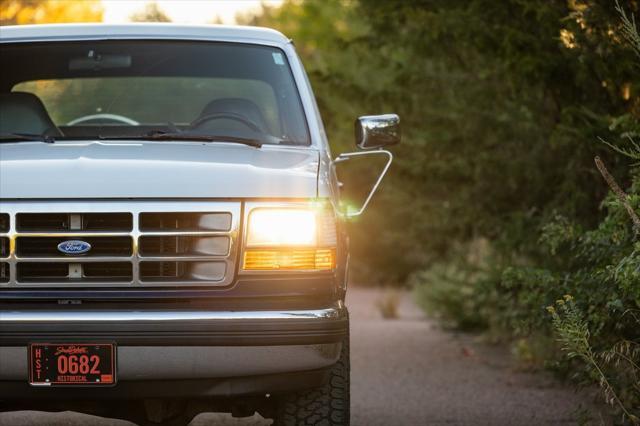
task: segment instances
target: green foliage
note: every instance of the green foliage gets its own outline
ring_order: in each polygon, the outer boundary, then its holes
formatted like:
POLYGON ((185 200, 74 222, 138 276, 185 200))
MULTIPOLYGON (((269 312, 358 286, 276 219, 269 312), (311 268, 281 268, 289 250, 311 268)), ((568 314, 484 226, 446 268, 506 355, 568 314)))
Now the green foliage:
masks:
POLYGON ((440 319, 445 325, 469 331, 487 328, 487 319, 481 312, 486 305, 486 293, 479 289, 480 284, 474 272, 452 263, 434 265, 430 269, 417 273, 412 277, 415 299, 422 308, 431 316, 440 319))
POLYGON ((633 48, 638 56, 640 56, 640 34, 639 34, 634 15, 628 16, 626 10, 621 6, 617 0, 616 1, 616 10, 619 12, 621 19, 623 25, 622 26, 621 32, 623 36, 627 41, 629 45, 633 48))
MULTIPOLYGON (((569 358, 576 358, 582 361, 587 374, 602 387, 606 402, 622 412, 622 421, 628 421, 634 424, 640 424, 640 342, 626 340, 619 342, 610 349, 595 353, 591 343, 589 323, 570 295, 566 295, 561 299, 557 300, 554 306, 546 308, 551 315, 554 328, 557 334, 562 350, 566 352, 569 358)), ((636 326, 640 326, 640 319, 635 316, 636 326)))
MULTIPOLYGON (((558 337, 560 347, 565 350, 573 361, 562 366, 581 382, 600 384, 607 400, 630 421, 639 414, 638 370, 640 337, 640 247, 626 209, 618 198, 611 195, 602 204, 606 215, 596 228, 587 230, 563 216, 558 216, 543 227, 539 245, 547 250, 548 258, 545 268, 519 267, 508 267, 492 291, 496 300, 493 305, 493 332, 496 324, 504 334, 515 337, 526 338, 550 331, 547 314, 542 307, 556 304, 556 309, 551 309, 553 320, 552 325, 558 337)), ((640 175, 636 171, 632 176, 633 183, 628 190, 630 204, 635 211, 640 209, 640 175)), ((549 351, 548 356, 553 357, 556 353, 549 351)))

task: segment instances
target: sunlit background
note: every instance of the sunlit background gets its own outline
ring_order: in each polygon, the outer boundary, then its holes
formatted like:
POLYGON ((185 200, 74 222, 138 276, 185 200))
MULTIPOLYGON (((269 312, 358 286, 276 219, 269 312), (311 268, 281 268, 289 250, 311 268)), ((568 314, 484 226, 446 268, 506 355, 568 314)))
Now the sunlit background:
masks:
POLYGON ((280 6, 283 0, 159 0, 155 1, 141 0, 124 1, 120 0, 57 0, 23 1, 2 0, 0 12, 0 22, 5 25, 10 24, 19 24, 57 22, 90 22, 121 23, 144 20, 151 21, 170 21, 175 23, 194 24, 204 24, 217 23, 230 25, 236 23, 236 15, 248 16, 259 13, 262 6, 275 7, 280 6))
POLYGON ((160 0, 156 2, 143 1, 102 0, 103 14, 103 23, 120 23, 130 21, 132 16, 154 7, 155 4, 159 10, 163 11, 172 22, 188 24, 204 24, 213 23, 236 24, 236 15, 240 14, 245 15, 259 13, 262 3, 269 6, 279 6, 283 0, 269 0, 264 2, 257 0, 223 0, 219 1, 193 0, 160 0))

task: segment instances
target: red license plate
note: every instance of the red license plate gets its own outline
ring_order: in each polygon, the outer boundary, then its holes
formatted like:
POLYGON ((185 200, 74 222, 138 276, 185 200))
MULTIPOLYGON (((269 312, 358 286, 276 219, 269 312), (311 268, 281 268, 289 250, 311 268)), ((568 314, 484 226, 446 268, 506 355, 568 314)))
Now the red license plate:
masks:
POLYGON ((30 384, 36 386, 110 386, 116 384, 115 369, 115 345, 110 343, 33 343, 29 345, 30 384))

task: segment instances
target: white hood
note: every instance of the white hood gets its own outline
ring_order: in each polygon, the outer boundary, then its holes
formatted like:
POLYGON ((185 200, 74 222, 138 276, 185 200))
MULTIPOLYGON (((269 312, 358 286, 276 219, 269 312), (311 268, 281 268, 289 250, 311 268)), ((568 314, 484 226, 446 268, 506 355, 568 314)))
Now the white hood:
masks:
POLYGON ((129 141, 59 141, 52 144, 38 142, 0 143, 0 199, 62 198, 245 198, 249 197, 286 198, 307 198, 317 196, 318 152, 312 149, 271 146, 257 148, 236 144, 155 141, 151 142, 129 141))

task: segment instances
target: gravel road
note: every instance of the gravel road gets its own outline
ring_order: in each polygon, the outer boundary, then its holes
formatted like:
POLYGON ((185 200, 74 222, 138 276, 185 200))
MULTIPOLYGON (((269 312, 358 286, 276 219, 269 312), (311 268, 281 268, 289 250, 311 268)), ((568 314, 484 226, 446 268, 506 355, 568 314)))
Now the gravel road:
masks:
MULTIPOLYGON (((382 319, 376 308, 376 302, 383 297, 383 290, 351 288, 347 303, 351 311, 352 365, 352 424, 357 426, 420 425, 565 425, 576 424, 576 410, 589 409, 595 419, 600 420, 588 397, 558 383, 545 374, 529 374, 515 368, 506 349, 477 344, 472 336, 441 331, 434 322, 426 319, 412 302, 408 294, 401 295, 399 318, 394 320, 382 319)), ((13 412, 0 414, 0 425, 81 426, 132 426, 129 422, 68 413, 13 412)), ((235 419, 225 414, 202 414, 192 421, 191 426, 220 425, 268 425, 272 422, 257 415, 251 418, 235 419)))

